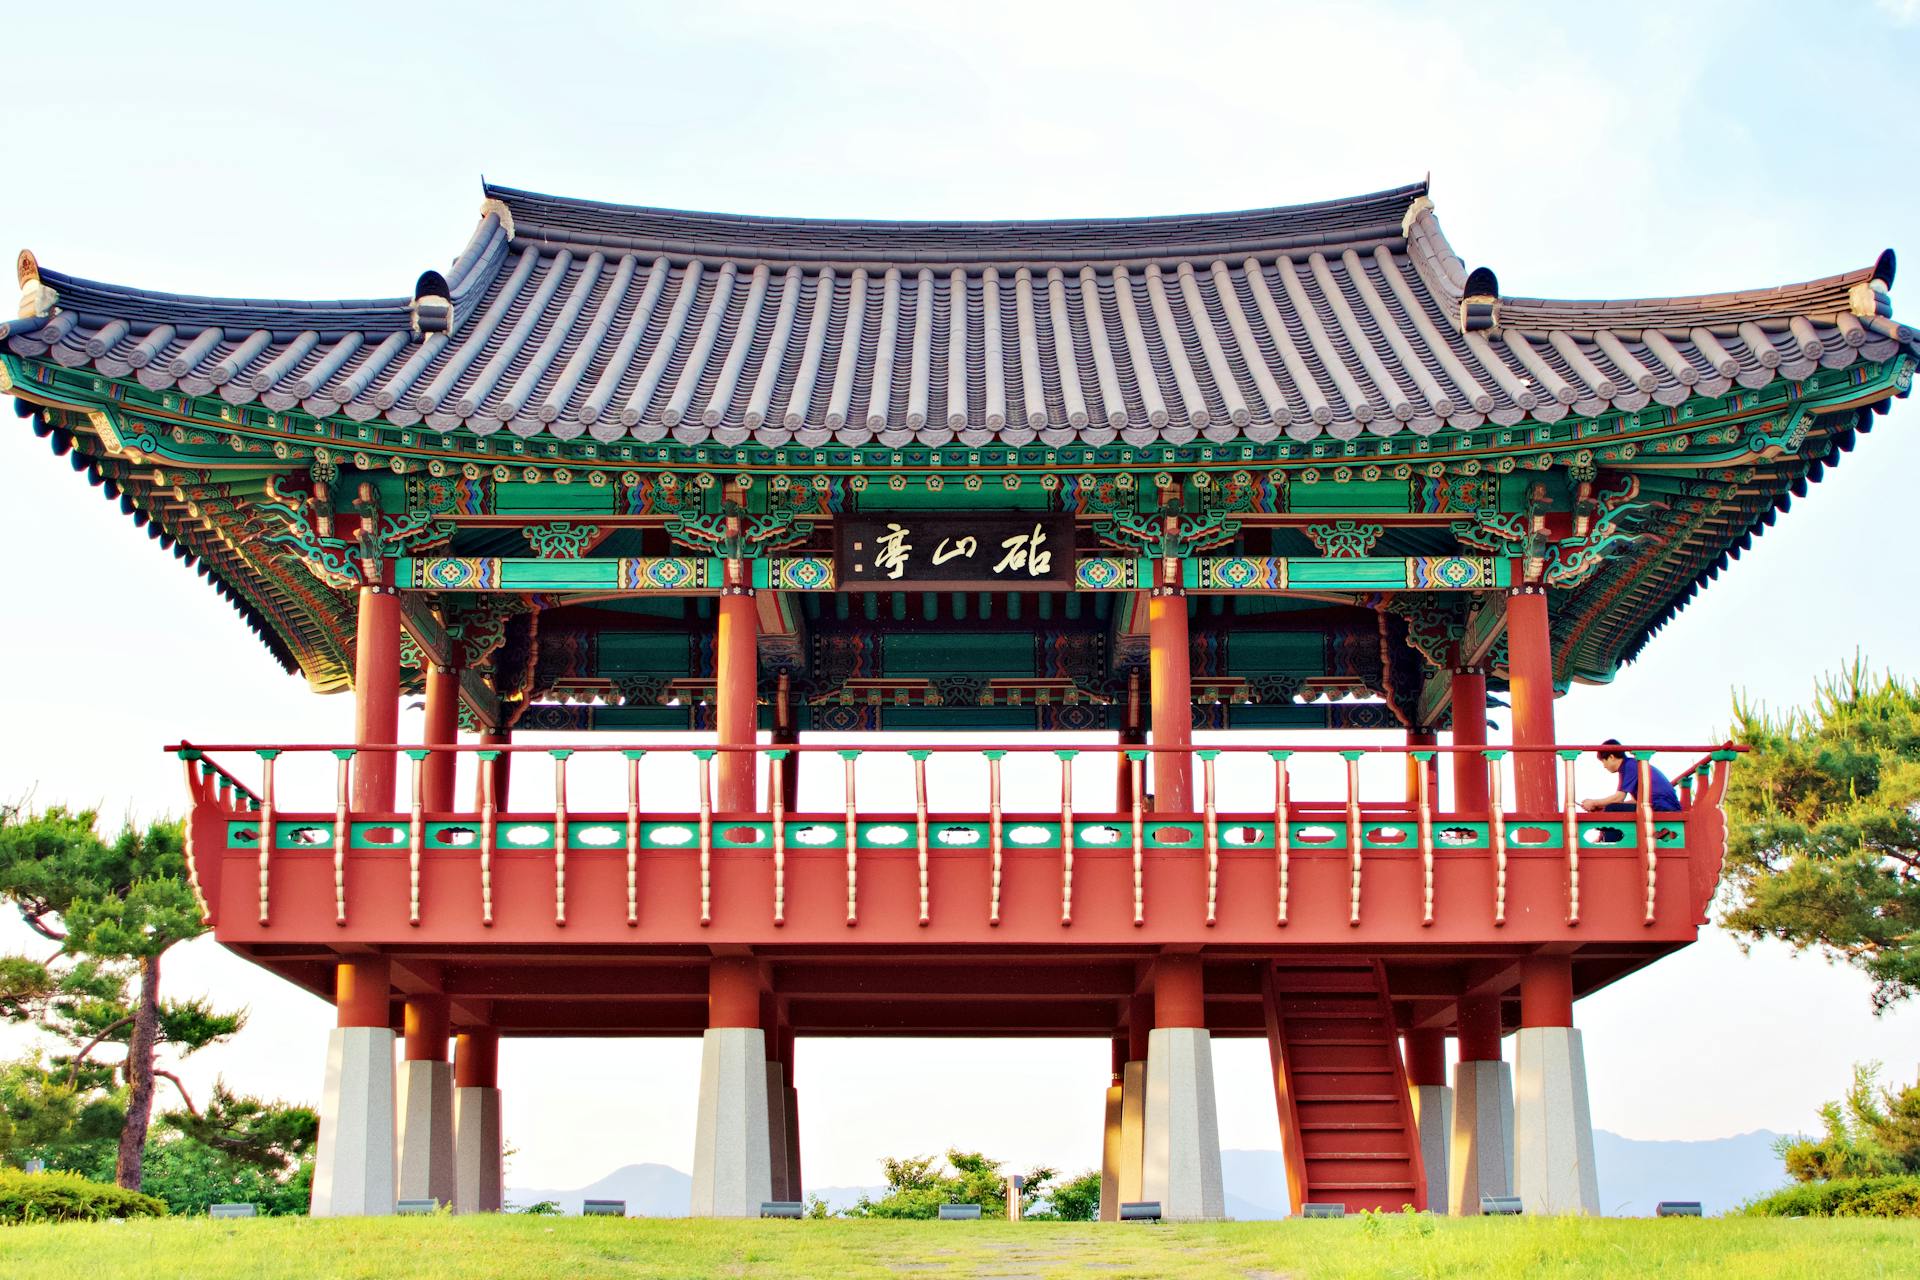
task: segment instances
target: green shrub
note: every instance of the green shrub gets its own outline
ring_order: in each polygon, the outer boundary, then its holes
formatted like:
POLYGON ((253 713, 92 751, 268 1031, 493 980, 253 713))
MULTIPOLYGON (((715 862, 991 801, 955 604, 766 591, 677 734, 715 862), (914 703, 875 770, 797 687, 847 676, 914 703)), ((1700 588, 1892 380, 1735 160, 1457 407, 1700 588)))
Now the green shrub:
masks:
POLYGON ((28 1174, 15 1170, 0 1170, 0 1224, 49 1221, 96 1221, 114 1218, 166 1215, 168 1207, 160 1200, 145 1194, 126 1191, 115 1185, 93 1181, 75 1174, 56 1172, 28 1174))
POLYGON ((1873 1178, 1839 1179, 1798 1184, 1748 1204, 1743 1211, 1750 1216, 1787 1217, 1920 1217, 1920 1175, 1905 1175, 1873 1178))

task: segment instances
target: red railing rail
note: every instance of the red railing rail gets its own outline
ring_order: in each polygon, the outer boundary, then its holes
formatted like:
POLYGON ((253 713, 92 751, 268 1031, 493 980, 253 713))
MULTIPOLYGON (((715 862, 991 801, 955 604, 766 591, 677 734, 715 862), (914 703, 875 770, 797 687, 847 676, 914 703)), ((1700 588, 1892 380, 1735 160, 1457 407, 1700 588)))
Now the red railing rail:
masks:
MULTIPOLYGON (((914 743, 720 745, 654 741, 605 744, 175 744, 197 801, 234 814, 258 814, 259 920, 269 921, 271 864, 277 844, 277 768, 286 756, 328 756, 335 762, 331 840, 335 919, 346 924, 348 865, 355 820, 405 825, 409 858, 409 923, 421 921, 421 873, 428 813, 425 763, 437 753, 474 756, 481 764, 475 805, 437 810, 443 815, 477 812, 482 923, 493 923, 493 874, 500 809, 494 761, 520 755, 553 760, 553 925, 564 928, 568 921, 569 765, 575 756, 621 756, 625 761, 626 918, 630 926, 638 919, 637 875, 642 845, 641 761, 647 757, 691 757, 696 767, 700 925, 710 925, 717 822, 771 819, 774 924, 785 922, 787 830, 794 821, 820 821, 825 813, 799 817, 788 811, 781 768, 808 756, 841 758, 846 872, 846 924, 859 923, 861 823, 880 816, 859 806, 858 763, 869 756, 910 760, 920 925, 931 920, 928 761, 936 756, 985 762, 988 806, 984 826, 992 868, 989 924, 999 924, 1004 850, 1003 760, 1053 755, 1059 766, 1058 804, 1043 810, 1060 821, 1059 923, 1074 922, 1075 818, 1127 825, 1131 834, 1134 925, 1145 922, 1144 833, 1150 820, 1176 818, 1199 825, 1205 872, 1205 924, 1217 924, 1221 865, 1220 757, 1272 761, 1272 839, 1277 885, 1276 924, 1287 925, 1296 821, 1345 826, 1348 923, 1360 925, 1367 851, 1383 852, 1369 819, 1413 820, 1421 869, 1421 925, 1435 921, 1436 830, 1462 822, 1483 822, 1494 869, 1494 924, 1505 923, 1510 827, 1559 823, 1566 866, 1566 924, 1577 927, 1581 918, 1581 807, 1575 798, 1576 761, 1600 750, 1648 763, 1658 754, 1702 754, 1679 778, 1685 808, 1693 807, 1696 785, 1716 799, 1724 768, 1743 748, 1628 744, 1464 746, 1226 743, 1188 748, 1123 744, 982 746, 914 743), (356 813, 351 804, 353 763, 363 756, 403 755, 411 762, 409 804, 403 809, 356 813), (1503 762, 1544 753, 1558 760, 1559 812, 1508 814, 1503 803, 1503 762), (1176 752, 1190 752, 1200 762, 1198 805, 1190 810, 1147 809, 1144 784, 1149 760, 1176 752), (715 764, 744 754, 765 762, 767 808, 732 813, 714 806, 715 764), (1073 765, 1083 757, 1111 757, 1132 782, 1124 811, 1105 813, 1076 804, 1073 765), (1438 760, 1486 769, 1486 811, 1444 811, 1433 796, 1438 760), (1298 801, 1292 796, 1293 764, 1299 757, 1339 759, 1345 792, 1336 799, 1298 801), (1402 794, 1387 802, 1362 797, 1362 763, 1370 758, 1399 758, 1410 764, 1402 794), (259 759, 262 786, 257 794, 205 753, 250 753, 259 759)), ((1655 923, 1659 848, 1649 786, 1637 788, 1630 844, 1645 861, 1645 923, 1655 923)), ((1229 814, 1227 826, 1265 820, 1249 811, 1229 814)), ((201 879, 190 840, 188 871, 198 893, 201 879)), ((684 807, 660 812, 692 820, 695 812, 684 807)), ((889 808, 888 820, 907 821, 889 808)))

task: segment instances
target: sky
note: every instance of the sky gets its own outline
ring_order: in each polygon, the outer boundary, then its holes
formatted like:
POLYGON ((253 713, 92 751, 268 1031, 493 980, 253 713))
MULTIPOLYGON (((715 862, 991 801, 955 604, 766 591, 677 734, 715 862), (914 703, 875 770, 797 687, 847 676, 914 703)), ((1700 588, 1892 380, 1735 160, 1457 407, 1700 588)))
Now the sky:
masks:
MULTIPOLYGON (((1887 244, 1920 256, 1920 192, 1907 125, 1920 103, 1920 6, 1912 0, 1844 4, 1390 5, 1049 3, 349 4, 24 6, 10 15, 9 163, 0 168, 0 246, 31 248, 50 269, 161 290, 278 297, 393 297, 459 251, 474 225, 480 180, 614 201, 768 215, 1007 218, 1175 213, 1295 203, 1388 188, 1431 174, 1439 217, 1468 264, 1494 266, 1508 294, 1623 298, 1773 285, 1865 266, 1887 244)), ((338 740, 350 729, 352 705, 285 676, 221 601, 7 416, 1 419, 0 670, 10 673, 0 737, 0 795, 146 816, 184 807, 171 741, 338 740)), ((1920 410, 1905 402, 1607 687, 1578 687, 1557 706, 1562 740, 1710 741, 1726 726, 1733 691, 1786 707, 1854 653, 1913 675, 1919 606, 1899 524, 1920 465, 1920 410)), ((1910 1077, 1920 1059, 1920 1009, 1873 1017, 1862 977, 1769 944, 1747 954, 1712 928, 1695 945, 1580 1003, 1595 1125, 1635 1138, 1688 1139, 1807 1127, 1861 1059, 1910 1077)), ((1106 1042, 804 1041, 796 1072, 809 1185, 876 1183, 880 1157, 960 1146, 1075 1170, 1098 1165, 1106 1042)), ((698 1041, 508 1042, 501 1059, 511 1184, 566 1188, 640 1160, 690 1167, 698 1041)), ((251 1010, 246 1032, 180 1066, 199 1097, 217 1075, 264 1096, 317 1099, 330 1009, 201 940, 169 958, 169 987, 251 1010)), ((1279 1145, 1262 1042, 1215 1046, 1223 1146, 1279 1145)), ((11 922, 0 925, 0 950, 45 948, 11 922)))

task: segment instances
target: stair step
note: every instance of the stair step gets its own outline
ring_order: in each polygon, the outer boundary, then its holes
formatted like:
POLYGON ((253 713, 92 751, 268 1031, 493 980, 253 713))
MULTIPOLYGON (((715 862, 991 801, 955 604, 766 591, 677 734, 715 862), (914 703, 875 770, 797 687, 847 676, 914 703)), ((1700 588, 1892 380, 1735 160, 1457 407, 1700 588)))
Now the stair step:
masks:
POLYGON ((1291 1073, 1297 1075, 1392 1075, 1395 1069, 1391 1067, 1295 1067, 1291 1073))
POLYGON ((1385 1121, 1302 1121, 1298 1127, 1304 1132, 1399 1131, 1404 1127, 1397 1122, 1385 1121))
POLYGON ((1307 1162, 1322 1161, 1390 1161, 1406 1164, 1412 1159, 1404 1150, 1395 1152, 1335 1152, 1307 1153, 1304 1158, 1307 1162))
POLYGON ((1391 1102, 1396 1100, 1397 1095, 1393 1093, 1375 1094, 1334 1094, 1307 1096, 1303 1095, 1297 1096, 1295 1101, 1301 1104, 1372 1102, 1391 1102))
POLYGON ((1305 1038, 1288 1036, 1285 1041, 1287 1047, 1344 1046, 1384 1047, 1387 1043, 1385 1037, 1376 1038, 1356 1037, 1323 1037, 1305 1038))
POLYGON ((1415 1187, 1412 1181, 1381 1181, 1379 1182, 1316 1182, 1312 1189, 1315 1194, 1333 1191, 1411 1190, 1415 1187))

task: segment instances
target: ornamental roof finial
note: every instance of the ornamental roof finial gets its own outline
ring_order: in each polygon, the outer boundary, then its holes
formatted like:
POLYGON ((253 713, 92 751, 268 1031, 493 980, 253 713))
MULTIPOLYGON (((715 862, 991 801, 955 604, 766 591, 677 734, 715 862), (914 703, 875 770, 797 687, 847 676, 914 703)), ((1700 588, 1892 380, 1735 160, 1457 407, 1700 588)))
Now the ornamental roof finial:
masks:
POLYGON ((1462 332, 1486 332, 1497 335, 1500 328, 1500 302, 1497 278, 1490 268, 1482 266, 1474 269, 1468 276, 1464 286, 1458 314, 1458 325, 1462 332))
POLYGON ((59 296, 56 290, 42 282, 36 257, 30 250, 22 249, 18 255, 16 267, 17 280, 22 290, 18 312, 20 319, 45 315, 56 305, 59 296))

